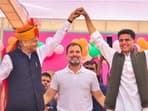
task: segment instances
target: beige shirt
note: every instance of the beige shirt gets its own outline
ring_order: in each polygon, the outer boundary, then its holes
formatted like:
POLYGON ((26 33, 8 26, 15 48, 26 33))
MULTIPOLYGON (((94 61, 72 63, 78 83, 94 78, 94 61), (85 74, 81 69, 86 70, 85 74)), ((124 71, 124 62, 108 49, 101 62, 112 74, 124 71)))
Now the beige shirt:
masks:
POLYGON ((95 73, 89 70, 82 67, 81 68, 77 73, 75 73, 67 67, 65 69, 58 71, 57 71, 53 77, 51 84, 51 88, 57 90, 58 94, 58 99, 57 110, 60 111, 92 111, 92 96, 91 92, 100 90, 99 84, 95 73))

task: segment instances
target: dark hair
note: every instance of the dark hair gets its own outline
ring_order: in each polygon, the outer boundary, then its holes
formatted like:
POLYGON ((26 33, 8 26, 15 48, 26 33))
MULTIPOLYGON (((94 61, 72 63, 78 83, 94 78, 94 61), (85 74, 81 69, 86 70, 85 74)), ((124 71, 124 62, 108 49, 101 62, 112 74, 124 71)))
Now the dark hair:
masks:
POLYGON ((51 76, 48 72, 44 72, 43 71, 42 76, 49 77, 51 80, 51 76))
POLYGON ((129 34, 134 41, 136 35, 134 31, 130 29, 123 29, 119 31, 118 34, 118 40, 120 36, 120 35, 125 34, 129 34))
POLYGON ((85 68, 85 65, 91 65, 95 64, 96 69, 98 69, 98 65, 95 61, 91 60, 86 61, 83 65, 85 68))
POLYGON ((81 52, 82 52, 82 48, 80 44, 73 42, 71 42, 71 43, 67 45, 66 50, 66 55, 68 52, 69 47, 73 46, 77 46, 80 47, 81 52))

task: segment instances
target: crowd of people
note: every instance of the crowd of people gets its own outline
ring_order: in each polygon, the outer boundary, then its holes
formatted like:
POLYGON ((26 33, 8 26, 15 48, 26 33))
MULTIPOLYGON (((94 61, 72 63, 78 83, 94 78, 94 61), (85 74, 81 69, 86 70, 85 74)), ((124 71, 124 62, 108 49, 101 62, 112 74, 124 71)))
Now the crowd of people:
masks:
POLYGON ((139 52, 134 49, 135 32, 130 29, 123 29, 118 32, 118 38, 121 50, 121 52, 119 52, 110 47, 104 39, 99 31, 97 31, 88 13, 82 8, 76 8, 70 15, 67 19, 64 24, 55 34, 52 41, 47 43, 42 47, 37 47, 39 33, 37 25, 32 21, 28 22, 27 24, 22 27, 15 30, 16 40, 15 46, 5 54, 0 65, 0 81, 7 80, 7 86, 8 90, 7 95, 7 101, 5 111, 106 111, 148 111, 148 65, 148 51, 139 52), (79 17, 79 16, 83 16, 85 20, 88 31, 90 35, 90 42, 94 43, 96 47, 100 49, 102 55, 105 59, 109 65, 110 69, 109 79, 107 85, 103 84, 100 72, 100 65, 93 60, 88 60, 83 65, 82 60, 82 48, 80 44, 73 42, 69 43, 66 49, 66 56, 68 63, 65 68, 55 72, 52 77, 48 72, 41 73, 41 66, 45 57, 54 50, 54 49, 64 38, 64 36, 75 19, 79 17))

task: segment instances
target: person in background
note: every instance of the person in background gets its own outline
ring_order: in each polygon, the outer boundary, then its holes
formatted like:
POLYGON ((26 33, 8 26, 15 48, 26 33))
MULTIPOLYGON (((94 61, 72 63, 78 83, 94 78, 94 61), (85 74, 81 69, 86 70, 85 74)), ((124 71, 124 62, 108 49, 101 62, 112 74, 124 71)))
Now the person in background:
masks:
MULTIPOLYGON (((42 76, 41 80, 44 87, 44 91, 45 89, 44 94, 49 86, 50 88, 50 83, 52 79, 51 75, 47 72, 44 72, 43 71, 42 76)), ((57 111, 56 107, 57 103, 57 102, 56 98, 54 98, 48 103, 47 107, 46 105, 44 111, 57 111)))
POLYGON ((100 74, 100 79, 102 83, 106 86, 107 86, 110 74, 110 68, 109 64, 105 58, 101 55, 98 63, 99 67, 99 74, 100 72, 99 76, 100 74))
POLYGON ((105 106, 107 110, 108 111, 148 111, 148 65, 147 67, 148 61, 148 51, 146 50, 142 52, 138 52, 134 50, 133 45, 134 47, 135 37, 135 33, 133 30, 129 29, 123 29, 118 32, 118 38, 121 50, 121 52, 118 52, 109 46, 102 36, 96 29, 93 24, 89 16, 85 10, 83 9, 82 13, 81 13, 85 18, 88 30, 91 35, 91 42, 93 42, 100 50, 102 54, 106 59, 109 63, 111 67, 111 72, 110 76, 109 81, 106 98, 105 101, 105 106))
POLYGON ((52 79, 51 75, 47 72, 43 72, 41 78, 42 85, 44 86, 45 92, 50 85, 51 79, 52 79))
MULTIPOLYGON (((101 74, 97 72, 99 72, 98 69, 98 64, 93 60, 89 60, 87 61, 82 65, 85 67, 85 68, 90 70, 96 73, 97 77, 100 87, 100 88, 104 95, 106 95, 107 87, 104 85, 103 84, 100 79, 101 79, 100 75, 101 74)), ((104 111, 104 108, 99 104, 98 103, 93 96, 93 110, 91 111, 104 111)))
POLYGON ((6 106, 5 111, 43 111, 44 107, 43 94, 43 90, 41 82, 41 66, 44 59, 48 54, 52 53, 52 52, 57 45, 63 40, 64 36, 67 32, 73 20, 79 16, 79 8, 72 12, 62 27, 55 34, 52 41, 50 41, 42 47, 37 47, 39 34, 37 24, 35 24, 33 20, 30 21, 25 25, 19 28, 16 28, 15 32, 16 40, 17 38, 16 43, 12 50, 5 55, 0 65, 0 81, 1 81, 7 78, 8 87, 7 102, 6 106))
POLYGON ((79 44, 75 43, 70 43, 66 48, 66 53, 68 61, 68 63, 67 67, 59 71, 55 72, 55 73, 51 82, 51 86, 50 87, 47 91, 44 96, 44 100, 45 104, 52 100, 53 97, 57 94, 58 94, 57 105, 57 110, 60 111, 92 111, 92 95, 94 96, 98 103, 100 103, 103 108, 104 104, 104 100, 105 98, 100 89, 98 81, 95 73, 85 68, 81 65, 82 57, 82 48, 79 44))

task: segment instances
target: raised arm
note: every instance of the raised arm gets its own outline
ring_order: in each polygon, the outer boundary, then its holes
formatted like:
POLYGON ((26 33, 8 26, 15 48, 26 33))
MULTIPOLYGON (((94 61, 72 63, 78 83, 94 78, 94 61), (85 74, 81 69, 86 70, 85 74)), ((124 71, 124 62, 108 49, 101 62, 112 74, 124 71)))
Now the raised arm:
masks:
POLYGON ((81 12, 81 14, 85 17, 85 21, 88 29, 88 32, 91 34, 95 32, 96 30, 96 29, 91 20, 89 16, 85 10, 83 9, 81 12))
POLYGON ((109 46, 105 40, 104 39, 102 35, 99 31, 97 31, 94 25, 87 12, 83 9, 81 13, 81 15, 83 15, 85 19, 86 24, 88 29, 88 31, 90 34, 90 41, 94 43, 97 47, 99 50, 100 48, 101 53, 106 59, 110 65, 110 67, 112 63, 112 59, 115 52, 115 50, 110 47, 109 46))
POLYGON ((78 17, 80 16, 81 12, 83 9, 84 8, 78 8, 74 10, 70 15, 67 20, 68 20, 68 22, 72 23, 73 21, 74 20, 78 17))
POLYGON ((79 16, 80 16, 80 12, 82 9, 83 8, 78 8, 73 11, 72 12, 69 16, 66 21, 60 29, 58 29, 52 38, 49 42, 44 45, 46 46, 41 47, 40 46, 37 50, 39 57, 41 65, 43 61, 46 56, 53 52, 53 51, 56 47, 57 45, 61 43, 64 38, 66 33, 67 33, 72 22, 79 16))

